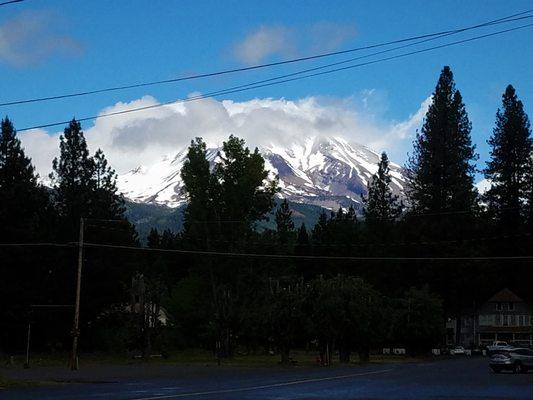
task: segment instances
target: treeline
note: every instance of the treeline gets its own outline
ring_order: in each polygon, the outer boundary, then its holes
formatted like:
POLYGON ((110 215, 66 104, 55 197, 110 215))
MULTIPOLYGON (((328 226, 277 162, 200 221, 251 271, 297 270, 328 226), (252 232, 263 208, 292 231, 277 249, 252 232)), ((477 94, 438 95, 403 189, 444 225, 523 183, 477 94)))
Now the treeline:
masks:
MULTIPOLYGON (((232 136, 224 143, 217 165, 210 167, 203 139, 192 140, 181 174, 188 199, 183 232, 150 232, 147 251, 91 247, 86 249, 82 296, 81 343, 83 349, 113 351, 140 350, 145 354, 172 348, 201 347, 211 349, 220 357, 231 356, 238 347, 279 351, 283 362, 289 362, 289 349, 314 345, 326 363, 335 350, 345 362, 353 351, 366 360, 371 349, 386 346, 405 346, 412 352, 422 352, 443 343, 445 317, 459 317, 464 308, 470 308, 506 285, 530 300, 531 260, 516 257, 531 256, 533 223, 533 146, 528 118, 512 86, 506 88, 490 140, 491 158, 482 172, 493 186, 482 195, 474 187, 477 155, 470 136, 471 125, 459 90, 455 86, 450 68, 443 68, 422 127, 414 141, 414 147, 405 169, 408 182, 404 203, 390 191, 389 160, 384 152, 363 200, 362 215, 352 208, 323 213, 314 227, 294 226, 289 204, 282 200, 275 212, 276 229, 259 232, 255 225, 274 210, 277 181, 269 181, 262 155, 247 148, 244 141, 232 136), (177 250, 181 252, 160 252, 155 249, 177 250)), ((3 120, 0 142, 0 182, 2 243, 33 242, 77 242, 80 217, 87 218, 86 242, 138 246, 135 230, 124 217, 124 202, 117 193, 114 173, 100 150, 90 157, 79 123, 72 121, 61 138, 59 159, 53 161, 52 189, 40 187, 29 159, 24 155, 10 120, 3 120)), ((42 326, 37 345, 44 349, 65 349, 72 313, 58 310, 39 311, 34 304, 71 304, 74 297, 75 247, 10 247, 2 247, 2 315, 0 319, 3 351, 13 351, 21 347, 21 333, 27 320, 40 321, 55 313, 56 325, 42 326)))
MULTIPOLYGON (((136 246, 138 242, 134 227, 124 217, 124 199, 116 192, 116 175, 100 149, 90 155, 79 121, 72 120, 59 139, 60 156, 52 161, 51 188, 40 184, 30 160, 25 154, 11 121, 6 117, 1 124, 0 149, 0 243, 5 246, 0 247, 0 351, 7 352, 22 348, 26 339, 24 334, 28 321, 34 321, 34 349, 63 350, 70 339, 76 284, 76 243, 79 239, 80 218, 86 218, 84 233, 86 241, 90 242, 136 246)), ((133 257, 120 255, 120 261, 99 249, 86 251, 82 291, 85 328, 112 304, 123 302, 125 297, 123 287, 136 267, 133 257)), ((92 335, 85 335, 86 345, 92 335)))

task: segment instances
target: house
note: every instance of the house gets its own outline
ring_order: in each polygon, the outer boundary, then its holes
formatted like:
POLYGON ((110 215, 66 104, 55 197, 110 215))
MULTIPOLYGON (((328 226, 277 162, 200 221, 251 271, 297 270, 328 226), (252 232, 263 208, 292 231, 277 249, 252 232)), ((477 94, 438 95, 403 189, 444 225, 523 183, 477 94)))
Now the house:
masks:
POLYGON ((459 320, 452 320, 447 323, 447 332, 454 330, 452 334, 448 334, 448 343, 454 338, 455 342, 466 347, 479 346, 486 346, 496 340, 505 341, 521 346, 533 347, 533 308, 509 289, 505 288, 497 293, 480 306, 463 311, 459 320))

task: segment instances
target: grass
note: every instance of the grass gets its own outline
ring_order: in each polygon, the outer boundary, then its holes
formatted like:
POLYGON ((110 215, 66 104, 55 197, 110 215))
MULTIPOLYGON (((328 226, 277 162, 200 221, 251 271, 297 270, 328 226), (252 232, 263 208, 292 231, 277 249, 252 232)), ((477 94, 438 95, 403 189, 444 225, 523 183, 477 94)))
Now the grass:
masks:
MULTIPOLYGON (((80 355, 80 364, 85 366, 94 365, 136 365, 141 364, 199 366, 217 366, 217 361, 212 352, 198 349, 190 349, 171 352, 167 358, 155 357, 145 360, 125 354, 113 354, 93 353, 80 355)), ((252 353, 237 352, 233 357, 222 359, 220 365, 231 367, 278 367, 280 358, 278 354, 270 354, 262 352, 252 353)), ((68 354, 58 353, 51 354, 38 354, 31 356, 30 367, 40 367, 61 366, 68 367, 68 354)), ((295 367, 309 367, 318 366, 316 359, 318 354, 314 351, 293 350, 290 357, 295 361, 295 367)), ((409 362, 421 361, 423 359, 404 356, 374 354, 370 358, 370 363, 409 362)), ((0 360, 0 364, 19 368, 23 366, 25 359, 21 356, 11 358, 9 365, 4 360, 0 360)), ((349 365, 358 365, 362 364, 355 353, 349 365)), ((338 356, 334 356, 332 366, 344 366, 348 364, 339 364, 338 356)))
POLYGON ((0 376, 0 389, 4 389, 15 386, 20 385, 20 382, 9 379, 2 376, 0 376))

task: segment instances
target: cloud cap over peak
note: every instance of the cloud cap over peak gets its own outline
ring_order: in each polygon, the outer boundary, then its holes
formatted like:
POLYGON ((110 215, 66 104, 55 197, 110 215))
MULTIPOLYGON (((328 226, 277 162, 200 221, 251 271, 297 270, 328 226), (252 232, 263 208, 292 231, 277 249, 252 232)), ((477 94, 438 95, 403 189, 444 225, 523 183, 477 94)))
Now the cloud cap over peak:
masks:
MULTIPOLYGON (((113 167, 121 174, 142 165, 150 166, 158 162, 164 157, 172 157, 188 145, 194 137, 201 136, 210 147, 217 147, 232 134, 245 139, 249 147, 276 145, 289 146, 310 137, 323 136, 341 137, 349 141, 366 145, 376 151, 386 150, 404 155, 416 128, 420 125, 427 106, 427 101, 421 104, 421 108, 404 121, 397 122, 368 118, 366 111, 359 108, 357 98, 307 97, 294 100, 266 98, 238 102, 231 100, 204 99, 200 101, 167 105, 157 108, 105 118, 98 118, 93 126, 84 130, 91 152, 101 147, 113 167)), ((52 158, 58 154, 60 132, 50 133, 40 129, 20 133, 21 140, 41 176, 47 176, 50 171, 52 158)), ((158 104, 157 100, 149 95, 128 103, 119 102, 101 112, 112 112, 132 108, 158 104)))

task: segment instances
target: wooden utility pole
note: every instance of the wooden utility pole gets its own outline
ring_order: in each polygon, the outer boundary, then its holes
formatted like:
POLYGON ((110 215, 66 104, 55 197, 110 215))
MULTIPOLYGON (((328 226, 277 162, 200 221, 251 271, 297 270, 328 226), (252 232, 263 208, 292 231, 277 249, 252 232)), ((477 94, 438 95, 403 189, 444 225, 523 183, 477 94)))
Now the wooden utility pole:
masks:
POLYGON ((30 348, 31 328, 31 322, 29 319, 28 323, 27 336, 26 356, 26 361, 24 365, 24 368, 29 368, 30 366, 30 348))
POLYGON ((75 308, 73 328, 72 334, 73 338, 72 353, 70 366, 71 370, 78 370, 78 350, 79 328, 79 319, 81 287, 81 278, 83 262, 83 251, 84 229, 84 219, 80 217, 79 243, 78 241, 78 264, 77 271, 76 294, 75 308))

